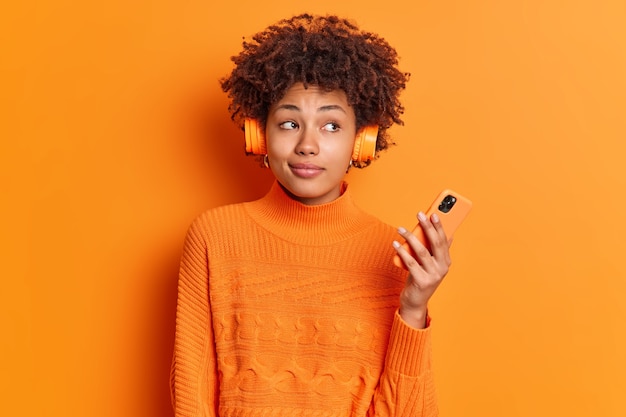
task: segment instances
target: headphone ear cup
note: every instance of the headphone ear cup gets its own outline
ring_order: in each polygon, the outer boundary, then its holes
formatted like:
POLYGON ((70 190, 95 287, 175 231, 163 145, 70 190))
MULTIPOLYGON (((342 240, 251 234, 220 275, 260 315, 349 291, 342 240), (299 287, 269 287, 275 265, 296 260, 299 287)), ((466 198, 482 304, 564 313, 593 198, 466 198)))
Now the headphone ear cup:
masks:
POLYGON ((267 153, 266 148, 265 139, 263 133, 257 120, 256 119, 246 118, 244 121, 244 128, 245 142, 246 154, 252 154, 263 155, 267 153))
POLYGON ((357 134, 354 145, 352 157, 352 161, 365 162, 374 159, 378 134, 378 126, 373 125, 363 127, 357 134))

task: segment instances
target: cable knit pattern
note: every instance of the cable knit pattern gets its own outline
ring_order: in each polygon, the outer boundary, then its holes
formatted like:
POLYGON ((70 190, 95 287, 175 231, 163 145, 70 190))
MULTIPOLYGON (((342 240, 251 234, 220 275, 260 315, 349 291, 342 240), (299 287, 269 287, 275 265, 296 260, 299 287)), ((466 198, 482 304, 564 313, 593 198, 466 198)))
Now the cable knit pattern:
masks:
POLYGON ((180 270, 175 346, 171 377, 172 399, 176 416, 195 417, 287 417, 438 416, 431 367, 431 329, 419 330, 408 327, 397 314, 399 295, 404 285, 405 271, 394 265, 391 241, 397 237, 394 229, 362 211, 354 203, 347 189, 339 199, 325 205, 307 206, 290 199, 276 182, 265 197, 253 202, 226 206, 207 211, 192 224, 187 235, 180 270))

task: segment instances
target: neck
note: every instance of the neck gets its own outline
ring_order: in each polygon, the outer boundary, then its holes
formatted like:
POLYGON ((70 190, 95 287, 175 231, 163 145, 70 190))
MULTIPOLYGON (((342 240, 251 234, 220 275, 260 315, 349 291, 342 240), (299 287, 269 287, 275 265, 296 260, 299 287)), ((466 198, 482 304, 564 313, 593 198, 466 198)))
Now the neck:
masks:
POLYGON ((361 210, 354 204, 346 184, 342 185, 343 193, 337 198, 330 202, 317 205, 307 205, 292 198, 281 185, 275 182, 264 198, 248 204, 249 213, 260 226, 287 240, 304 244, 319 245, 344 240, 359 233, 375 219, 361 210))

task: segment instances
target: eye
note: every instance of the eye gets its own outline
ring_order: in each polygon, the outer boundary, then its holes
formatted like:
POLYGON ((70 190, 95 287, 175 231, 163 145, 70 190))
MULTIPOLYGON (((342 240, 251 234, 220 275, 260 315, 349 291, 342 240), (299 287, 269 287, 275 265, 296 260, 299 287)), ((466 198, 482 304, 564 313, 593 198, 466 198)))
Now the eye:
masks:
POLYGON ((280 128, 286 130, 292 130, 297 129, 298 126, 297 123, 296 123, 292 121, 286 121, 288 122, 284 122, 279 125, 280 128))
POLYGON ((339 130, 340 130, 340 126, 337 123, 333 122, 329 122, 323 126, 323 130, 325 130, 331 132, 335 132, 339 130))

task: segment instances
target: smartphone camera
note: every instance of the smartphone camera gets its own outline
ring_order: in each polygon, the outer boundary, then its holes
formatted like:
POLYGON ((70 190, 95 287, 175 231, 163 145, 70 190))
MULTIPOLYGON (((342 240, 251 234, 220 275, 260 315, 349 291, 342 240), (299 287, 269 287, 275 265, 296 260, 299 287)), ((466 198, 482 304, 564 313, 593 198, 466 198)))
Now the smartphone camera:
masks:
POLYGON ((446 213, 447 213, 452 209, 455 204, 457 200, 454 196, 450 195, 447 195, 441 202, 438 208, 441 212, 446 213))

